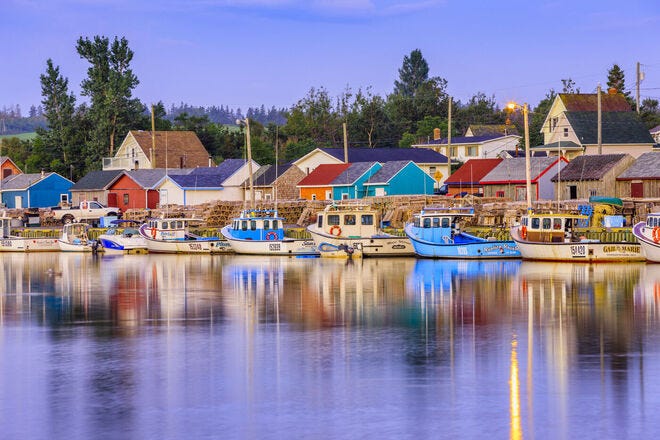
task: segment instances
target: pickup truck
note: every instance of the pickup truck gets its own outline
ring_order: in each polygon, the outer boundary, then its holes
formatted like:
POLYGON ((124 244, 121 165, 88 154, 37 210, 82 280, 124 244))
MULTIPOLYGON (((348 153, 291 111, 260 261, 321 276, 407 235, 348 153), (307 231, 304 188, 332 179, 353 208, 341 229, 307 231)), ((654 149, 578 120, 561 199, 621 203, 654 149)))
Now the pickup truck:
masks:
POLYGON ((96 201, 82 201, 77 208, 72 207, 68 208, 52 208, 51 213, 53 219, 58 220, 65 224, 76 222, 83 222, 98 221, 101 217, 110 216, 118 216, 121 212, 119 208, 113 207, 106 207, 96 201))

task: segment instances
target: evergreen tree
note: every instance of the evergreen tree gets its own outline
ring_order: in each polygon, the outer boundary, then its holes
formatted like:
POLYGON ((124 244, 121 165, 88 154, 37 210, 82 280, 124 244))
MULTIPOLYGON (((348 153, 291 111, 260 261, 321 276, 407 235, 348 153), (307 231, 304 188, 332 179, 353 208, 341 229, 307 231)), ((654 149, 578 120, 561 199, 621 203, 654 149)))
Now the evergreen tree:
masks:
POLYGON ((625 75, 622 69, 615 63, 608 72, 608 76, 607 83, 608 88, 614 88, 618 92, 624 94, 628 99, 630 96, 630 92, 625 90, 625 75))
POLYGON ((394 93, 400 95, 410 98, 414 97, 416 91, 422 84, 428 80, 429 68, 427 61, 422 56, 421 50, 415 48, 410 55, 404 57, 403 64, 399 71, 399 80, 395 81, 394 93))

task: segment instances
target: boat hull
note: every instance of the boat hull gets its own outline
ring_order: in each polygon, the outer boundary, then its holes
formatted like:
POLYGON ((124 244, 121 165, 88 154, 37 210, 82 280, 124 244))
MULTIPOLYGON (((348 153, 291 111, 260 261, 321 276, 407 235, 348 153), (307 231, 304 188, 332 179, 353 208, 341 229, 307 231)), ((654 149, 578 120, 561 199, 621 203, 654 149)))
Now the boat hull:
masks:
POLYGON ((62 240, 58 240, 59 250, 63 252, 82 252, 84 253, 89 252, 93 252, 93 245, 86 243, 70 243, 62 240))
POLYGON ((660 242, 656 243, 653 239, 653 229, 646 226, 644 222, 639 222, 632 229, 632 233, 638 240, 646 259, 651 262, 660 262, 660 242))
POLYGON ((408 224, 405 229, 406 233, 410 240, 418 256, 428 258, 469 259, 488 259, 521 258, 521 252, 513 241, 493 240, 489 240, 458 243, 439 243, 422 240, 418 238, 414 231, 412 224, 408 224))
POLYGON ((232 236, 229 225, 221 228, 221 233, 229 243, 234 252, 238 254, 253 255, 320 255, 313 240, 286 239, 284 240, 248 240, 238 239, 232 236))
POLYGON ((594 241, 564 242, 530 242, 522 239, 518 226, 511 228, 511 237, 517 244, 523 259, 529 260, 585 262, 611 262, 634 261, 645 261, 644 255, 639 244, 627 242, 615 242, 609 243, 594 241))
POLYGON ((113 236, 109 236, 99 235, 98 240, 104 252, 111 254, 134 253, 147 252, 147 246, 144 238, 138 235, 135 235, 131 237, 113 236))
POLYGON ((356 249, 360 249, 363 257, 392 257, 415 256, 415 250, 410 240, 406 237, 402 237, 391 235, 380 235, 369 237, 338 237, 327 234, 323 232, 315 225, 311 225, 307 229, 312 236, 313 240, 318 247, 325 243, 330 244, 335 246, 346 245, 356 249))
POLYGON ((0 239, 0 252, 45 252, 60 251, 60 249, 57 238, 37 238, 15 237, 11 237, 7 238, 0 239))
POLYGON ((224 253, 231 252, 230 244, 224 240, 156 240, 145 238, 146 246, 149 253, 178 253, 195 254, 199 253, 203 254, 224 253))

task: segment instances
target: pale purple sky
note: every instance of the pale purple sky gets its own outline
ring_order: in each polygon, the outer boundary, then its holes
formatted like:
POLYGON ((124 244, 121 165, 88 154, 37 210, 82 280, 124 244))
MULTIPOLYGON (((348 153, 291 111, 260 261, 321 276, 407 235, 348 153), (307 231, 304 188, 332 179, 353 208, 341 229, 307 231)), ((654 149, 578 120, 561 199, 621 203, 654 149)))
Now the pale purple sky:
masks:
POLYGON ((594 91, 599 82, 605 87, 607 71, 615 62, 625 71, 627 88, 634 91, 636 62, 640 62, 645 75, 641 96, 660 99, 660 3, 656 0, 621 1, 607 0, 513 0, 504 2, 485 0, 27 0, 0 0, 0 65, 0 107, 19 104, 24 114, 41 100, 39 77, 45 70, 47 58, 51 58, 68 80, 80 103, 79 87, 88 66, 74 51, 77 37, 125 36, 135 54, 132 66, 140 81, 134 95, 147 104, 161 100, 168 106, 182 101, 192 105, 227 105, 234 109, 261 106, 289 107, 305 96, 311 87, 325 87, 334 98, 348 86, 354 90, 369 87, 383 97, 391 92, 404 57, 418 47, 430 66, 430 75, 448 79, 448 92, 462 102, 479 91, 494 96, 501 107, 511 99, 536 105, 550 89, 561 90, 561 78, 572 78, 583 93, 594 91))

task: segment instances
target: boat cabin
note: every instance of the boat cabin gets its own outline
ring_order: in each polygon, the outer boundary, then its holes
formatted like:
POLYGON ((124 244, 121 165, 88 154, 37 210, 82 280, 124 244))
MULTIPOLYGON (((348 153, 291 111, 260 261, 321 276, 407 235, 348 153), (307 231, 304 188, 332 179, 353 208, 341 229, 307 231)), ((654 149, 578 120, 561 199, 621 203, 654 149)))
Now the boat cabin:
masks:
POLYGON ((63 227, 61 239, 66 242, 77 245, 82 244, 86 244, 88 241, 88 233, 89 225, 84 223, 73 223, 69 224, 65 224, 63 227))
POLYGON ((559 242, 572 241, 577 239, 575 229, 581 225, 589 224, 589 216, 576 214, 532 214, 523 216, 521 220, 520 235, 525 240, 535 242, 559 242))
POLYGON ((458 243, 460 240, 461 226, 461 222, 467 219, 474 217, 474 208, 439 208, 427 207, 418 214, 413 217, 413 227, 419 239, 436 243, 458 243))
POLYGON ((2 238, 7 238, 11 236, 11 221, 12 219, 8 217, 0 217, 0 224, 2 232, 2 238))
POLYGON ((277 210, 247 210, 241 212, 240 216, 232 220, 232 235, 236 238, 246 240, 284 240, 284 218, 279 216, 277 210))
POLYGON ((161 240, 185 240, 188 234, 188 224, 190 219, 179 218, 177 219, 171 218, 173 219, 150 219, 146 225, 146 232, 152 239, 161 240))
POLYGON ((329 235, 353 238, 366 237, 370 237, 378 234, 378 220, 377 212, 367 205, 333 205, 328 206, 323 212, 318 214, 317 219, 317 227, 329 235))
POLYGON ((646 226, 650 228, 660 228, 660 212, 658 213, 651 213, 647 215, 646 222, 646 226))

